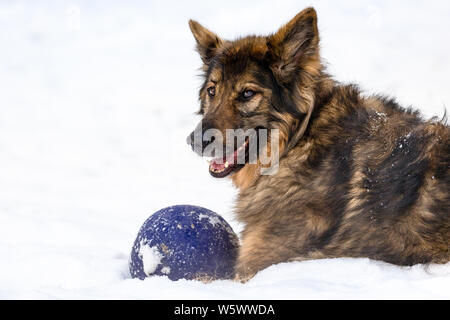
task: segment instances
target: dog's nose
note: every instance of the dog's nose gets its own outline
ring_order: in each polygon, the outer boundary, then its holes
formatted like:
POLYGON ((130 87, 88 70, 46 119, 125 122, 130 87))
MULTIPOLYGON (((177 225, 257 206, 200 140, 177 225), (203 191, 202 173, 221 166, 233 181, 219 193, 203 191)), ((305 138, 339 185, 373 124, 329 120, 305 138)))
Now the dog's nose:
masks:
POLYGON ((187 144, 190 145, 193 151, 201 155, 203 151, 210 142, 209 141, 205 141, 203 140, 201 132, 192 131, 194 132, 190 133, 186 139, 187 144))
POLYGON ((192 147, 193 150, 194 146, 194 132, 193 132, 189 134, 186 139, 186 143, 192 147))
POLYGON ((210 144, 215 141, 215 137, 214 136, 209 140, 205 140, 203 139, 203 135, 201 131, 194 130, 193 132, 188 135, 186 139, 186 143, 191 146, 192 150, 196 153, 203 156, 204 155, 203 153, 206 147, 210 144))

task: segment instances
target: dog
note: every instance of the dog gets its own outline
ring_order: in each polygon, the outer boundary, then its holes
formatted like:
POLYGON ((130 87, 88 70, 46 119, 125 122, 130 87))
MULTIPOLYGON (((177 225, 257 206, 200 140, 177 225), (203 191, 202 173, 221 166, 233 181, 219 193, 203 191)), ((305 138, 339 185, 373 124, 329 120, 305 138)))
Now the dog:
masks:
MULTIPOLYGON (((278 143, 261 147, 270 153, 276 146, 279 153, 277 168, 273 174, 261 174, 262 170, 267 167, 258 160, 252 163, 248 162, 248 141, 235 147, 233 156, 214 158, 209 167, 211 175, 217 178, 230 177, 239 192, 235 208, 236 218, 244 224, 234 278, 244 282, 252 278, 257 272, 274 264, 283 262, 342 257, 364 257, 404 266, 429 263, 447 263, 450 259, 450 130, 445 118, 424 120, 418 111, 400 106, 392 99, 378 95, 364 96, 357 86, 340 84, 328 75, 321 61, 316 10, 308 7, 270 36, 249 36, 232 41, 224 40, 194 20, 189 21, 203 65, 202 69, 204 81, 199 93, 201 122, 198 127, 202 135, 210 128, 223 133, 229 129, 278 130, 278 143), (237 153, 245 153, 245 162, 240 164, 234 163, 237 153)), ((226 138, 206 140, 194 143, 194 132, 188 136, 188 142, 197 153, 202 154, 213 141, 225 144, 226 138)))

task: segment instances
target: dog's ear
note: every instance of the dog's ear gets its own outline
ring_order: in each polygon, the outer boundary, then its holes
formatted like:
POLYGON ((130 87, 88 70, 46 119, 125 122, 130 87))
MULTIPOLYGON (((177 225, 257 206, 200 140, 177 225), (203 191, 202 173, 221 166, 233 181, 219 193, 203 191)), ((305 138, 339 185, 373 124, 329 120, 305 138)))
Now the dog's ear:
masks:
POLYGON ((283 82, 289 82, 298 70, 312 57, 318 55, 319 47, 319 36, 317 24, 317 15, 314 8, 307 8, 298 14, 290 21, 275 33, 267 38, 267 45, 269 49, 270 61, 270 66, 276 77, 283 82))
POLYGON ((211 59, 215 54, 217 49, 224 41, 214 33, 209 30, 196 21, 190 19, 189 26, 192 32, 197 43, 197 50, 201 57, 203 62, 208 65, 211 59))

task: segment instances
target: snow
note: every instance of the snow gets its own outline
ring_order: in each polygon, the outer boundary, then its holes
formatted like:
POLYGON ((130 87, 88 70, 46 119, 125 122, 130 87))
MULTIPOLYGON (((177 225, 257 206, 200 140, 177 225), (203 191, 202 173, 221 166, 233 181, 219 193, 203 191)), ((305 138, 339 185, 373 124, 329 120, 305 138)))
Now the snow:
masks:
POLYGON ((170 274, 171 270, 171 268, 166 266, 162 268, 161 271, 162 273, 167 275, 170 274))
MULTIPOLYGON (((151 247, 147 244, 140 242, 139 256, 142 260, 144 273, 148 276, 155 272, 157 268, 161 263, 161 261, 164 257, 159 251, 157 247, 151 247)), ((165 271, 167 272, 167 268, 165 271)))
POLYGON ((165 277, 155 277, 142 281, 129 277, 128 260, 138 229, 151 213, 170 205, 191 204, 205 207, 221 214, 238 233, 242 228, 231 212, 236 193, 228 180, 216 180, 209 176, 207 165, 186 146, 185 139, 197 122, 200 59, 194 49, 194 41, 186 22, 192 17, 227 38, 254 33, 269 34, 307 5, 314 5, 318 11, 323 54, 329 66, 329 72, 343 82, 358 82, 366 92, 393 94, 404 105, 415 105, 428 117, 443 115, 445 106, 450 104, 448 77, 450 70, 448 31, 450 27, 450 2, 433 0, 433 7, 424 1, 330 1, 277 1, 276 7, 271 0, 253 2, 231 1, 220 4, 208 1, 185 2, 173 1, 38 1, 0 1, 0 138, 0 299, 36 298, 49 299, 213 299, 388 298, 450 298, 450 265, 399 267, 366 259, 338 259, 285 263, 271 267, 259 273, 247 285, 224 280, 208 283, 181 280, 174 283, 165 277))
POLYGON ((200 220, 205 219, 209 220, 208 221, 213 227, 217 225, 218 224, 222 224, 218 217, 211 216, 202 214, 200 214, 199 217, 200 220))

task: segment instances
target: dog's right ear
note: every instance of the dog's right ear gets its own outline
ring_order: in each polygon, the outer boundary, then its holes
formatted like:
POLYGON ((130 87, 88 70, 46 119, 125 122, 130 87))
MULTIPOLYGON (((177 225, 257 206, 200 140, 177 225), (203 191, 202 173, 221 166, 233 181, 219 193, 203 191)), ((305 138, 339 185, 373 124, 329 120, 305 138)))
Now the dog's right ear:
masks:
POLYGON ((197 50, 201 57, 204 64, 208 65, 211 59, 215 54, 217 49, 224 41, 214 33, 209 30, 196 21, 190 19, 189 26, 194 36, 197 43, 197 50))
POLYGON ((307 8, 298 14, 290 21, 282 27, 274 34, 268 37, 267 44, 269 51, 271 63, 271 68, 277 78, 283 82, 289 82, 299 69, 304 68, 312 58, 318 56, 319 38, 319 34, 317 26, 317 16, 316 11, 312 8, 307 8))

